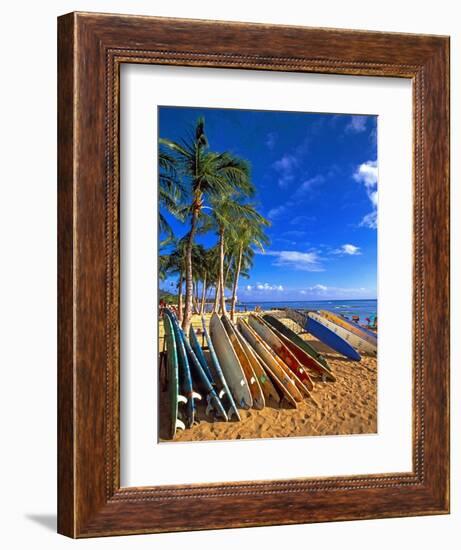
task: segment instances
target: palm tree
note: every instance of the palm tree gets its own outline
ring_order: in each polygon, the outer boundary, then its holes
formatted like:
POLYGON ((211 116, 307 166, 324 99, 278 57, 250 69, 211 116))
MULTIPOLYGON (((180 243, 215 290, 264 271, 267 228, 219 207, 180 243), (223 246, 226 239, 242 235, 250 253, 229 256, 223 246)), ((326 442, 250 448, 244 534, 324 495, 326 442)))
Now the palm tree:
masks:
POLYGON ((170 269, 170 255, 168 254, 160 254, 158 260, 158 276, 160 281, 164 281, 167 278, 169 269, 170 269))
POLYGON ((193 243, 192 252, 193 280, 193 307, 194 313, 199 313, 198 302, 199 298, 198 295, 199 283, 203 280, 205 276, 206 266, 206 251, 203 245, 193 243))
POLYGON ((209 249, 204 251, 201 273, 202 290, 199 313, 203 315, 205 311, 205 306, 208 290, 210 286, 210 281, 215 280, 214 276, 217 271, 217 247, 213 247, 209 249))
POLYGON ((175 166, 174 158, 165 151, 159 148, 158 155, 159 178, 158 193, 159 206, 158 215, 159 236, 163 233, 165 237, 159 241, 159 280, 165 280, 169 271, 176 269, 172 262, 176 258, 171 258, 169 253, 163 254, 162 253, 176 243, 172 229, 165 215, 165 211, 171 214, 176 218, 181 219, 181 200, 184 194, 184 190, 175 166))
POLYGON ((165 274, 178 275, 178 280, 177 286, 178 292, 178 317, 181 321, 183 317, 183 295, 184 277, 186 262, 185 263, 187 241, 186 237, 174 241, 174 247, 171 253, 167 255, 160 256, 161 266, 163 263, 163 270, 165 274))
POLYGON ((227 153, 218 153, 210 152, 206 135, 204 118, 200 118, 197 122, 194 134, 179 143, 163 138, 159 140, 161 145, 167 148, 173 156, 176 169, 185 179, 188 183, 188 189, 189 203, 187 209, 182 210, 190 220, 189 237, 186 250, 186 265, 185 274, 186 284, 185 307, 183 322, 183 329, 188 332, 192 313, 193 293, 192 249, 205 198, 216 198, 236 190, 251 192, 253 188, 249 180, 249 167, 246 162, 227 153))
MULTIPOLYGON (((253 205, 242 202, 242 193, 236 194, 228 194, 212 201, 213 216, 217 227, 219 252, 219 276, 217 284, 219 288, 220 304, 221 310, 223 315, 227 315, 227 311, 225 301, 225 291, 227 279, 224 275, 225 269, 225 250, 226 238, 230 242, 237 240, 240 231, 246 231, 245 227, 253 227, 256 235, 256 227, 260 227, 264 225, 269 225, 269 222, 258 213, 253 205)), ((234 261, 234 281, 236 275, 238 277, 241 267, 241 256, 239 250, 237 262, 234 261)), ((262 230, 252 242, 256 242, 259 239, 264 239, 262 230)), ((232 255, 227 264, 229 272, 232 268, 232 255)), ((244 246, 242 243, 242 256, 244 246)))
POLYGON ((240 220, 235 229, 232 240, 236 262, 232 287, 231 310, 231 319, 234 320, 237 297, 238 283, 242 269, 245 270, 252 266, 254 255, 253 245, 263 251, 265 246, 269 245, 270 241, 263 228, 269 226, 270 222, 261 216, 256 211, 252 216, 244 220, 240 220))
POLYGON ((174 158, 163 149, 159 148, 158 155, 159 177, 158 193, 159 207, 158 221, 159 225, 159 232, 166 234, 166 239, 160 242, 160 249, 172 242, 173 236, 173 231, 162 210, 163 209, 172 214, 177 218, 181 219, 181 200, 184 195, 184 189, 177 171, 174 158))

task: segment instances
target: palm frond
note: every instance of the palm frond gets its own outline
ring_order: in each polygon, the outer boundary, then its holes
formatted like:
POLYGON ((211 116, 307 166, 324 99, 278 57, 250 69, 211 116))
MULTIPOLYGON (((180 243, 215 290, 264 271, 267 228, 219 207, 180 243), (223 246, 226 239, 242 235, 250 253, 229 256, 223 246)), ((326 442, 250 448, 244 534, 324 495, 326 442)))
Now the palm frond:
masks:
POLYGON ((162 145, 166 147, 178 155, 182 156, 184 158, 189 158, 189 153, 186 148, 178 143, 168 139, 164 138, 159 138, 159 145, 162 145))

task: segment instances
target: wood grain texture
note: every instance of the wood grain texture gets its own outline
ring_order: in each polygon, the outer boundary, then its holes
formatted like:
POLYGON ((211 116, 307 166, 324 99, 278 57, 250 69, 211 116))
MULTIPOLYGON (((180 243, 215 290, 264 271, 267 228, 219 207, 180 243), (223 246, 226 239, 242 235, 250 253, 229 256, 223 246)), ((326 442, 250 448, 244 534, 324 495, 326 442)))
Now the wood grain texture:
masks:
POLYGON ((446 513, 449 507, 449 246, 449 40, 444 37, 127 16, 75 13, 59 18, 59 163, 58 167, 59 209, 59 338, 58 361, 59 420, 58 531, 72 537, 203 529, 446 513), (366 476, 173 486, 120 488, 119 405, 119 67, 124 62, 191 66, 404 77, 412 79, 414 91, 414 313, 413 468, 411 472, 366 476))
POLYGON ((75 535, 75 510, 73 497, 75 485, 74 450, 73 442, 74 434, 74 384, 73 343, 74 339, 73 310, 74 299, 73 276, 74 225, 73 220, 73 178, 74 156, 73 140, 74 130, 73 118, 74 112, 73 96, 74 82, 73 59, 74 53, 73 20, 69 17, 58 20, 58 161, 58 336, 58 464, 58 532, 75 535))

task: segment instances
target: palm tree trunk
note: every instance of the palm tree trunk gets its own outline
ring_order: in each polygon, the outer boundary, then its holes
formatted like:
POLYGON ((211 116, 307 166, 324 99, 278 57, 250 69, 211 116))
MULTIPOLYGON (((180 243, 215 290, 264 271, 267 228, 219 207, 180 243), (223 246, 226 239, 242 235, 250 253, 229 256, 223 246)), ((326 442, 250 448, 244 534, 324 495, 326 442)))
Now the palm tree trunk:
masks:
POLYGON ((198 313, 197 296, 197 282, 195 281, 193 281, 192 301, 193 303, 193 314, 197 314, 198 313))
POLYGON ((179 321, 182 321, 183 315, 183 272, 181 269, 178 287, 178 317, 179 321))
POLYGON ((232 321, 234 321, 236 301, 237 297, 237 292, 239 276, 240 272, 243 253, 243 245, 240 245, 239 254, 235 274, 233 284, 232 294, 231 307, 231 317, 232 321))
POLYGON ((197 286, 197 282, 193 280, 192 293, 193 314, 193 315, 197 314, 197 297, 196 299, 197 294, 196 292, 197 286))
POLYGON ((184 317, 182 323, 182 327, 185 333, 188 334, 190 324, 192 315, 193 297, 193 281, 192 258, 192 252, 194 239, 195 237, 197 221, 200 208, 198 200, 195 200, 193 208, 190 231, 186 249, 186 282, 185 305, 184 317))
POLYGON ((229 276, 232 265, 233 258, 232 254, 230 254, 228 260, 228 264, 225 277, 224 278, 226 287, 229 279, 229 276))
POLYGON ((219 296, 220 286, 220 282, 218 277, 218 280, 216 284, 215 293, 215 295, 213 307, 213 313, 217 313, 218 311, 219 296))
POLYGON ((203 315, 204 313, 205 304, 207 288, 206 284, 207 280, 207 275, 205 271, 204 276, 204 278, 202 282, 202 294, 201 298, 200 315, 203 315))
POLYGON ((221 226, 219 234, 220 259, 220 267, 219 271, 220 279, 220 305, 221 311, 223 315, 227 316, 227 313, 225 301, 225 293, 224 270, 224 228, 221 226))

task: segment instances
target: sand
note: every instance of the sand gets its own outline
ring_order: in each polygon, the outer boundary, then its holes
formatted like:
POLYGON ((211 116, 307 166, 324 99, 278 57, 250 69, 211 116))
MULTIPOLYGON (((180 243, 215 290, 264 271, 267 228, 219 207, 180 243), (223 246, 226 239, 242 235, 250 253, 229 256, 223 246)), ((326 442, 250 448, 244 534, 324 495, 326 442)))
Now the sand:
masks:
MULTIPOLYGON (((284 401, 276 408, 266 406, 263 410, 239 410, 242 420, 227 422, 212 420, 204 414, 204 408, 198 404, 197 410, 198 424, 189 429, 177 431, 174 441, 195 441, 270 438, 296 436, 367 434, 377 432, 377 357, 363 356, 360 362, 350 361, 332 351, 310 335, 301 334, 301 336, 315 346, 327 359, 336 378, 336 382, 323 382, 318 379, 314 381, 314 389, 311 393, 318 405, 308 398, 301 402, 296 409, 291 407, 284 401)), ((161 442, 164 431, 163 424, 166 420, 166 394, 160 392, 159 436, 161 442)), ((287 325, 299 332, 301 328, 288 319, 282 319, 287 325)), ((199 317, 194 315, 193 322, 194 327, 202 326, 199 317)))

